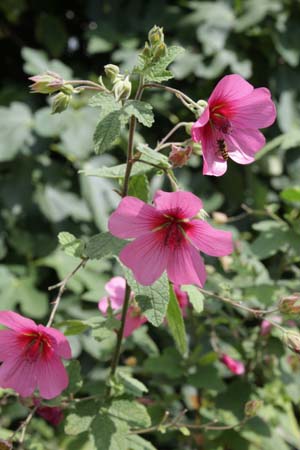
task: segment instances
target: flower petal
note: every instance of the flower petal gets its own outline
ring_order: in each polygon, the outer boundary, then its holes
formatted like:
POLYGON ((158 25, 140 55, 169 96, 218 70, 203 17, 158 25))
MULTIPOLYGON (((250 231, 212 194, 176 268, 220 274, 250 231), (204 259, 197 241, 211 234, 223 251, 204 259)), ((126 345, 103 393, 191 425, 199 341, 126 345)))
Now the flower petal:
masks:
POLYGON ((197 285, 201 287, 205 284, 206 278, 206 272, 204 264, 202 259, 199 253, 192 245, 186 242, 172 252, 170 252, 167 268, 167 273, 170 280, 175 284, 193 284, 197 285))
POLYGON ((9 388, 13 389, 23 397, 28 397, 32 395, 35 389, 37 384, 36 371, 36 364, 29 363, 27 360, 21 357, 16 357, 12 356, 12 357, 4 361, 0 368, 0 384, 1 388, 9 388))
POLYGON ((19 314, 16 313, 11 311, 0 311, 0 324, 1 324, 15 331, 22 331, 25 329, 32 329, 36 331, 37 327, 36 323, 32 320, 24 317, 19 314))
POLYGON ((208 106, 194 124, 193 124, 191 132, 192 132, 192 137, 195 143, 200 141, 199 134, 199 129, 206 125, 209 120, 210 114, 209 106, 208 106))
POLYGON ((44 327, 43 325, 39 325, 39 329, 44 333, 48 335, 53 338, 56 344, 55 353, 59 356, 65 359, 69 359, 72 358, 72 353, 70 345, 67 339, 63 333, 59 330, 52 327, 44 327))
POLYGON ((137 282, 143 285, 151 285, 160 277, 166 268, 167 262, 168 249, 163 244, 163 239, 164 235, 163 231, 157 231, 140 237, 135 240, 124 247, 120 253, 119 257, 123 264, 124 264, 131 269, 137 282))
POLYGON ((186 232, 193 245, 198 249, 203 252, 211 256, 223 256, 231 254, 233 251, 233 243, 232 236, 231 232, 216 229, 206 222, 201 220, 194 220, 190 222, 190 227, 186 232))
POLYGON ((223 77, 218 83, 214 89, 208 101, 209 105, 215 105, 221 102, 221 103, 234 101, 249 95, 254 89, 252 85, 245 80, 244 78, 237 74, 232 74, 223 77))
POLYGON ((20 344, 18 340, 18 335, 15 331, 6 329, 7 330, 0 330, 0 361, 4 361, 8 358, 12 358, 11 357, 13 354, 15 358, 16 357, 21 353, 22 353, 22 347, 20 347, 20 344))
POLYGON ((228 145, 228 153, 230 158, 236 162, 240 164, 248 164, 252 163, 255 159, 255 153, 261 149, 265 144, 265 138, 262 133, 258 130, 254 129, 235 129, 231 134, 226 137, 226 141, 228 145))
POLYGON ((210 126, 204 129, 202 133, 201 140, 202 145, 203 165, 203 174, 206 175, 221 176, 226 172, 227 168, 227 162, 223 158, 218 152, 216 145, 217 140, 217 136, 213 132, 210 126))
POLYGON ((243 98, 237 100, 231 103, 231 108, 235 111, 234 116, 231 120, 233 127, 246 128, 264 128, 273 124, 276 118, 276 110, 273 100, 272 102, 270 91, 266 88, 257 88, 249 95, 243 98))
POLYGON ((67 372, 63 364, 58 356, 54 355, 49 359, 41 359, 37 364, 37 386, 39 390, 41 398, 50 399, 57 397, 68 386, 69 380, 67 372))
POLYGON ((143 325, 147 321, 146 317, 145 317, 141 315, 136 315, 133 307, 129 307, 128 312, 126 318, 124 332, 124 337, 128 337, 129 336, 137 329, 143 325))
POLYGON ((134 197, 128 196, 121 200, 121 201, 115 212, 113 212, 109 219, 108 226, 110 232, 115 236, 125 239, 139 237, 155 228, 161 219, 161 215, 157 212, 153 206, 149 205, 134 197))
POLYGON ((202 201, 198 197, 191 193, 187 192, 180 191, 168 193, 160 190, 155 193, 154 199, 154 203, 157 209, 163 214, 169 214, 176 217, 180 219, 190 218, 196 215, 200 210, 203 206, 202 201))

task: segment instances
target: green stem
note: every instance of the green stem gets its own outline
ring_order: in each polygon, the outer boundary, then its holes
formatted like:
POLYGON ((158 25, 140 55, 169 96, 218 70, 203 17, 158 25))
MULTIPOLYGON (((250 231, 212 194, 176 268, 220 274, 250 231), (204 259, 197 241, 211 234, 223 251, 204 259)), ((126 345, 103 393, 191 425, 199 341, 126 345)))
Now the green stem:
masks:
MULTIPOLYGON (((126 285, 125 296, 121 316, 121 325, 119 331, 118 329, 116 347, 112 358, 111 367, 111 376, 115 374, 118 364, 120 356, 121 348, 125 325, 130 300, 131 288, 126 281, 126 285)), ((129 182, 130 178, 131 171, 134 163, 133 153, 134 141, 134 136, 136 125, 136 119, 133 115, 130 119, 129 130, 128 146, 127 153, 127 159, 126 168, 122 192, 122 198, 128 195, 129 182)), ((139 100, 142 94, 143 90, 143 77, 140 77, 139 87, 138 88, 135 97, 136 100, 139 100)))

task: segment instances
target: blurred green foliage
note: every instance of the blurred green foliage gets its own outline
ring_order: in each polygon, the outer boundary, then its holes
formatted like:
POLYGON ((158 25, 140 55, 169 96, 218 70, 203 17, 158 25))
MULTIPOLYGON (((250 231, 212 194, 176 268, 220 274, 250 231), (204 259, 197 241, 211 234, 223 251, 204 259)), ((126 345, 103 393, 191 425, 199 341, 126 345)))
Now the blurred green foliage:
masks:
MULTIPOLYGON (((68 79, 72 77, 96 80, 103 71, 103 66, 111 61, 126 70, 135 66, 138 49, 143 47, 148 29, 155 23, 164 26, 167 44, 182 45, 187 51, 171 66, 176 79, 168 82, 195 99, 207 97, 220 77, 233 72, 241 74, 256 86, 269 86, 277 103, 279 121, 265 133, 269 142, 258 155, 256 164, 246 167, 230 164, 227 174, 219 179, 202 176, 200 157, 194 156, 188 167, 176 171, 181 186, 202 197, 207 212, 219 210, 231 217, 224 227, 234 232, 237 248, 234 256, 217 262, 207 259, 209 274, 207 288, 253 307, 271 307, 284 295, 300 290, 300 180, 300 91, 299 82, 300 46, 300 3, 292 0, 172 1, 161 0, 65 1, 8 0, 0 3, 0 47, 2 58, 0 101, 0 293, 1 309, 15 309, 35 319, 45 321, 53 295, 46 288, 63 277, 76 266, 76 245, 80 246, 80 241, 106 230, 108 216, 118 203, 118 179, 88 177, 78 171, 92 172, 99 167, 125 163, 126 130, 121 131, 112 152, 99 156, 94 155, 92 139, 100 111, 87 105, 90 95, 78 96, 64 114, 52 116, 42 96, 29 94, 27 77, 51 69, 68 79), (68 255, 61 250, 69 236, 61 235, 60 247, 56 236, 65 230, 79 238, 68 255)), ((175 349, 167 327, 154 328, 148 323, 126 340, 121 370, 125 377, 136 376, 142 383, 118 381, 115 388, 130 395, 147 396, 149 414, 154 425, 159 422, 167 409, 174 416, 187 407, 187 422, 196 423, 216 419, 229 426, 243 419, 244 404, 250 399, 259 398, 265 403, 256 417, 240 428, 228 431, 198 431, 187 436, 179 432, 156 433, 147 436, 157 449, 268 450, 300 449, 300 360, 282 345, 279 331, 274 329, 269 336, 261 336, 259 319, 205 296, 203 312, 190 310, 185 320, 190 354, 184 359, 175 349), (211 343, 212 334, 222 351, 246 363, 246 375, 240 378, 234 377, 220 364, 211 343)), ((81 321, 97 315, 97 302, 104 292, 104 284, 112 274, 122 273, 114 261, 94 259, 71 280, 56 319, 68 332, 75 357, 80 358, 85 384, 81 386, 79 370, 72 368, 71 394, 93 395, 101 393, 115 340, 114 333, 85 332, 81 321)), ((65 433, 62 424, 57 432, 39 417, 33 420, 25 448, 31 450, 61 450, 120 449, 117 435, 107 442, 99 430, 114 427, 103 414, 92 426, 92 441, 88 440, 86 431, 92 422, 94 403, 68 411, 65 433)), ((156 144, 178 120, 194 120, 170 93, 157 91, 144 97, 154 105, 155 125, 137 136, 137 141, 156 144)), ((25 409, 4 396, 1 401, 0 438, 7 438, 25 414, 25 409)), ((148 426, 149 416, 141 409, 127 413, 139 419, 138 427, 148 426)), ((151 450, 151 444, 133 435, 129 448, 151 450)), ((151 176, 150 193, 159 187, 168 188, 161 175, 151 176)), ((121 411, 129 406, 118 404, 118 420, 123 422, 121 411)))

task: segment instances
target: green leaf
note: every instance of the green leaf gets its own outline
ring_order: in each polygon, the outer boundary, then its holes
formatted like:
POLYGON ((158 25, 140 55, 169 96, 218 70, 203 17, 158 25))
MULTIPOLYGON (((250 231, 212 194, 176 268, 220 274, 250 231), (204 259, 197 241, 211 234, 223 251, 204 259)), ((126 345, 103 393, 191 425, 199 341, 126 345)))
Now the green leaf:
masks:
POLYGON ((109 415, 114 418, 125 421, 130 427, 142 428, 151 426, 151 420, 149 415, 146 410, 145 406, 140 403, 134 401, 124 400, 114 400, 108 410, 109 415))
POLYGON ((152 444, 151 442, 145 440, 145 439, 138 435, 129 435, 127 438, 127 444, 128 450, 157 450, 152 444))
POLYGON ((79 239, 78 239, 72 234, 68 232, 61 232, 58 234, 58 238, 59 242, 66 254, 70 255, 68 256, 82 257, 84 249, 84 242, 79 239))
POLYGON ((213 390, 220 392, 224 390, 225 386, 220 376, 216 367, 212 365, 208 365, 206 366, 202 366, 198 368, 196 373, 189 375, 188 380, 187 378, 187 383, 198 388, 213 390))
POLYGON ((63 20, 53 15, 47 14, 43 12, 37 18, 36 30, 36 34, 38 41, 50 51, 54 56, 59 57, 62 53, 67 45, 68 37, 65 29, 63 20), (55 30, 55 33, 52 31, 55 30))
POLYGON ((129 186, 128 195, 136 197, 142 200, 147 203, 149 199, 149 183, 148 179, 146 175, 138 175, 130 178, 129 186))
POLYGON ((148 388, 140 381, 134 378, 130 375, 127 373, 122 371, 118 371, 117 376, 122 384, 123 384, 125 391, 127 394, 132 395, 136 397, 140 397, 144 395, 144 394, 148 392, 148 388))
POLYGON ((203 307, 204 296, 196 286, 190 285, 183 285, 182 287, 181 285, 181 290, 187 293, 189 298, 189 300, 193 307, 196 312, 200 314, 203 310, 204 306, 203 307))
POLYGON ((91 259, 100 259, 105 257, 110 256, 118 255, 124 246, 127 242, 127 241, 119 239, 113 236, 108 232, 104 232, 94 236, 87 242, 86 247, 86 252, 87 256, 91 259))
POLYGON ((89 430, 92 422, 94 418, 99 410, 99 406, 93 401, 83 401, 85 402, 78 403, 75 408, 73 412, 67 416, 65 426, 65 433, 69 435, 74 436, 89 430))
POLYGON ((93 138, 94 140, 95 150, 97 154, 101 154, 111 147, 116 140, 120 134, 121 130, 120 113, 119 111, 113 111, 105 116, 98 124, 95 131, 93 138))
POLYGON ((137 147, 138 151, 147 156, 146 160, 153 163, 165 168, 171 168, 171 166, 166 156, 159 152, 157 152, 152 149, 146 144, 139 144, 137 147))
POLYGON ((64 330, 64 335, 69 336, 81 334, 88 328, 88 326, 84 321, 80 320, 70 319, 72 320, 67 320, 59 323, 59 327, 65 327, 64 330))
POLYGON ((149 322, 156 326, 161 325, 165 317, 169 300, 169 292, 168 279, 165 273, 153 284, 150 286, 143 286, 137 283, 132 274, 129 270, 125 269, 125 276, 136 297, 135 297, 143 313, 147 318, 149 322))
MULTIPOLYGON (((105 167, 105 166, 98 168, 93 168, 85 169, 78 172, 82 173, 87 176, 91 176, 103 178, 121 179, 124 178, 126 170, 126 164, 122 164, 111 167, 105 167)), ((131 176, 140 175, 153 170, 153 167, 139 162, 135 162, 131 172, 131 176)))
POLYGON ((124 421, 112 418, 107 412, 104 411, 93 420, 91 431, 91 436, 92 442, 94 446, 93 450, 129 450, 126 442, 126 436, 129 430, 128 426, 124 421))
POLYGON ((154 117, 151 104, 138 100, 128 100, 124 106, 122 110, 122 111, 126 113, 127 117, 129 117, 133 116, 142 124, 147 127, 151 127, 154 121, 154 117))
POLYGON ((167 319, 168 325, 175 342, 177 348, 182 355, 185 355, 187 352, 187 338, 183 319, 181 310, 179 306, 178 301, 173 288, 172 284, 170 282, 169 287, 170 296, 167 311, 167 319))
POLYGON ((102 120, 109 114, 112 112, 117 111, 121 109, 121 105, 116 100, 114 95, 110 93, 102 92, 95 95, 91 98, 89 102, 89 106, 96 107, 100 108, 100 115, 99 119, 102 120))
POLYGON ((67 371, 69 376, 69 383, 68 387, 64 393, 66 395, 74 394, 78 392, 81 388, 83 384, 83 381, 81 375, 81 369, 80 362, 76 360, 71 360, 73 361, 70 361, 67 367, 67 371))
POLYGON ((31 112, 27 105, 17 102, 12 102, 9 107, 0 107, 0 161, 11 161, 17 154, 21 150, 25 147, 33 143, 32 129, 33 125, 33 120, 31 112))
POLYGON ((290 231, 287 227, 276 222, 269 221, 270 223, 269 228, 259 235, 254 241, 251 245, 251 249, 254 254, 260 259, 264 259, 274 255, 280 250, 284 251, 288 246, 291 235, 290 231))
POLYGON ((184 52, 183 48, 179 46, 172 46, 167 48, 167 54, 159 59, 158 61, 154 63, 152 62, 148 63, 141 58, 138 66, 135 70, 139 73, 143 74, 146 81, 151 81, 160 82, 168 80, 173 77, 172 73, 166 69, 178 56, 184 52))
POLYGON ((294 186, 296 187, 291 187, 286 189, 281 192, 280 196, 284 201, 291 202, 300 202, 300 186, 294 186))

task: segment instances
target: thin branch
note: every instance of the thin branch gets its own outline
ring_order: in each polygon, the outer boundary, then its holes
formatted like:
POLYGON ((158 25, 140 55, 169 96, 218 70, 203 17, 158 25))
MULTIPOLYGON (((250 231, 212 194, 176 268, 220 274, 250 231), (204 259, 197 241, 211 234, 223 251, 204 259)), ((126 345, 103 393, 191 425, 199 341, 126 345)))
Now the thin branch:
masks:
POLYGON ((54 289, 59 287, 59 291, 57 296, 53 303, 53 308, 50 315, 48 322, 46 326, 49 327, 51 326, 54 320, 55 315, 60 303, 60 301, 64 292, 66 288, 66 286, 69 281, 77 272, 81 267, 84 267, 88 259, 86 258, 82 259, 80 263, 76 266, 74 270, 70 273, 60 282, 55 285, 49 286, 48 289, 50 291, 54 289))
POLYGON ((161 150, 164 143, 180 128, 189 124, 188 122, 180 122, 174 126, 169 132, 158 144, 154 150, 157 151, 161 150))
POLYGON ((277 307, 270 310, 256 309, 248 307, 244 305, 240 302, 235 301, 227 297, 222 296, 211 291, 206 290, 201 288, 198 290, 204 294, 211 296, 215 298, 233 306, 251 313, 252 314, 259 318, 266 315, 271 314, 279 310, 277 307))
POLYGON ((147 83, 143 85, 143 89, 146 88, 156 88, 165 90, 172 93, 184 103, 184 105, 188 107, 188 104, 198 109, 199 107, 200 106, 189 97, 185 94, 179 90, 172 88, 169 86, 163 85, 156 83, 147 83))
POLYGON ((26 430, 31 421, 34 416, 34 415, 38 408, 38 406, 35 406, 31 411, 26 418, 14 432, 10 437, 8 440, 9 442, 13 442, 14 439, 19 432, 21 432, 21 437, 20 435, 19 443, 23 443, 25 438, 26 430))

